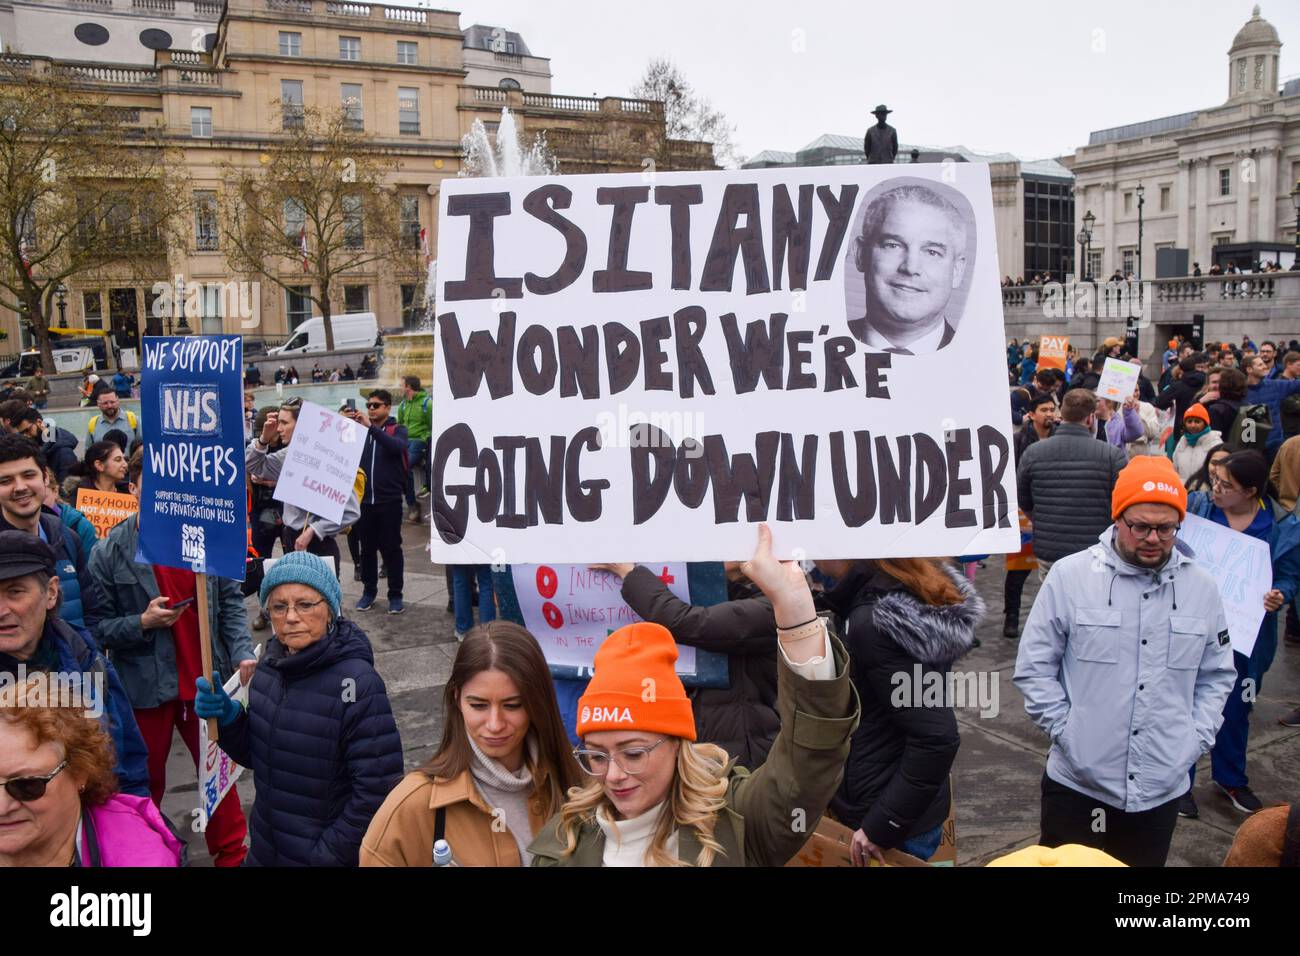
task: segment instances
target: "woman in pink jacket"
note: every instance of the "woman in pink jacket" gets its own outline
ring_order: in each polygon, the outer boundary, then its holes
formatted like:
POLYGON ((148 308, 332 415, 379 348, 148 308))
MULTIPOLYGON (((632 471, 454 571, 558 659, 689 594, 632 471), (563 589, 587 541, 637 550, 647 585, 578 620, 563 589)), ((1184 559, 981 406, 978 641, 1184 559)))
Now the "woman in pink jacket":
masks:
POLYGON ((112 740, 89 714, 96 710, 94 697, 82 698, 78 687, 75 700, 62 699, 69 691, 40 672, 23 683, 0 690, 0 867, 177 867, 183 865, 185 848, 149 799, 117 793, 112 740))

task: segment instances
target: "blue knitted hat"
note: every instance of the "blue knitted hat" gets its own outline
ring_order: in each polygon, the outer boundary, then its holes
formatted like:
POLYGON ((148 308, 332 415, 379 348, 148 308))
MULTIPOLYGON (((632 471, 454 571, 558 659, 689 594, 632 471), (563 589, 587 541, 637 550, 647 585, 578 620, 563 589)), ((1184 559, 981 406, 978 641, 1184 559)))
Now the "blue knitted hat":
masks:
POLYGON ((341 591, 338 579, 334 574, 329 563, 313 553, 294 551, 277 560, 266 574, 259 592, 260 603, 265 606, 271 591, 282 584, 295 583, 310 587, 319 592, 328 604, 334 617, 338 617, 340 613, 341 591))

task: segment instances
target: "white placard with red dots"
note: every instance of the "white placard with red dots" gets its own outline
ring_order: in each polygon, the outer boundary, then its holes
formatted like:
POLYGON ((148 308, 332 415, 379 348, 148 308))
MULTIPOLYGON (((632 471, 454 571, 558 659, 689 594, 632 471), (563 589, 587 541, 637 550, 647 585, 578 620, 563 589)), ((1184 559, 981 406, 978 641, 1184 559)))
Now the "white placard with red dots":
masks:
MULTIPOLYGON (((579 564, 549 564, 545 565, 512 565, 512 574, 519 607, 526 627, 537 639, 549 664, 590 668, 597 649, 611 631, 642 620, 621 598, 621 579, 616 575, 579 564)), ((686 562, 646 564, 680 600, 690 603, 686 562)), ((695 648, 678 644, 677 673, 695 674, 695 648)))

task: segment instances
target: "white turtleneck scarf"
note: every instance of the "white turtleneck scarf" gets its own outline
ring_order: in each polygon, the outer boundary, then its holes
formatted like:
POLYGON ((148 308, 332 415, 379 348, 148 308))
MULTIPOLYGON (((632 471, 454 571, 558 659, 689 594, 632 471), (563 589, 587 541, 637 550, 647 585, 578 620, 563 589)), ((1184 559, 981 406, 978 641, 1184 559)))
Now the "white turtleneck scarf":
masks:
MULTIPOLYGON (((525 760, 517 772, 510 771, 499 761, 484 754, 469 736, 469 742, 473 756, 470 771, 482 797, 494 811, 500 810, 505 822, 518 847, 523 866, 529 866, 532 860, 527 848, 533 839, 528 804, 533 788, 530 760, 525 760)), ((536 760, 537 746, 534 735, 530 732, 525 742, 533 764, 536 760)))

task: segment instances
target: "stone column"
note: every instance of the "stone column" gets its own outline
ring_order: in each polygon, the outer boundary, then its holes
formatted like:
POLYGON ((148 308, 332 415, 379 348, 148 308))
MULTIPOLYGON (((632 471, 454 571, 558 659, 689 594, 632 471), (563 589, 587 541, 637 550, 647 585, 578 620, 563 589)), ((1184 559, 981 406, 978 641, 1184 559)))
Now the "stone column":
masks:
POLYGON ((1119 262, 1115 248, 1115 219, 1116 215, 1115 206, 1115 182, 1107 181, 1101 184, 1104 191, 1103 196, 1103 244, 1104 250, 1101 270, 1102 275, 1094 277, 1100 280, 1108 279, 1118 266, 1119 262))
POLYGON ((1207 272, 1211 264, 1210 257, 1210 236, 1208 219, 1209 170, 1209 157, 1203 157, 1194 161, 1196 168, 1195 233, 1193 243, 1193 260, 1201 263, 1203 271, 1207 272))
POLYGON ((1238 243, 1248 242, 1253 238, 1250 222, 1250 211, 1251 179, 1258 179, 1258 169, 1256 163, 1256 148, 1237 150, 1235 157, 1236 161, 1232 174, 1232 187, 1236 194, 1236 220, 1234 241, 1238 243), (1244 174, 1249 169, 1252 173, 1249 180, 1244 174), (1250 165, 1245 164, 1245 160, 1252 160, 1250 165))
MULTIPOLYGON (((1174 207, 1178 213, 1175 244, 1177 248, 1186 249, 1193 253, 1189 246, 1190 226, 1190 220, 1192 207, 1189 193, 1190 179, 1190 166, 1193 161, 1189 159, 1179 159, 1177 179, 1175 188, 1174 207)), ((1189 262, 1189 272, 1191 267, 1189 262)))
POLYGON ((1259 181, 1258 218, 1258 238, 1268 243, 1279 238, 1276 234, 1277 184, 1278 160, 1279 149, 1275 145, 1262 148, 1258 158, 1259 181))

